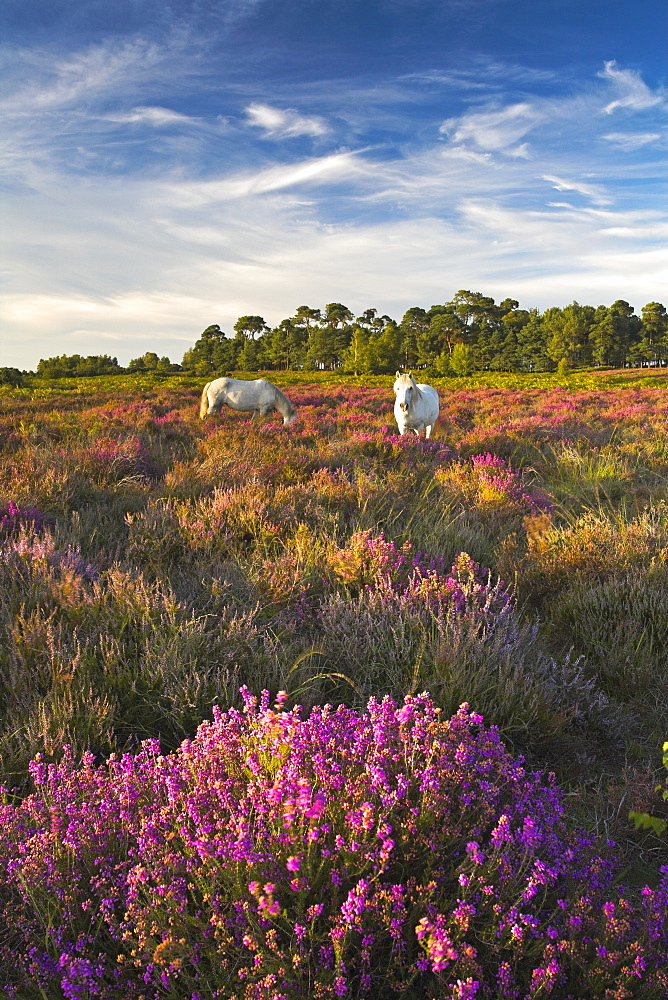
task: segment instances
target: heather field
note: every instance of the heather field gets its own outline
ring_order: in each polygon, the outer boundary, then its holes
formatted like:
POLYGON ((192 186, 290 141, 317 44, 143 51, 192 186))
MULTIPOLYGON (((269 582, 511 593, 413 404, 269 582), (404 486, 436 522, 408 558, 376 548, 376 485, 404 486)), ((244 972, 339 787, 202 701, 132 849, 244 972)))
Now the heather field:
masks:
POLYGON ((440 390, 441 416, 431 440, 396 436, 391 377, 273 373, 299 414, 288 430, 277 415, 254 422, 231 410, 201 423, 198 411, 203 379, 155 376, 43 380, 0 392, 0 916, 0 989, 18 1000, 282 1000, 368 997, 374 1000, 661 999, 668 995, 668 864, 661 748, 668 735, 668 377, 627 372, 429 380, 440 390), (629 812, 652 815, 637 830, 629 812))

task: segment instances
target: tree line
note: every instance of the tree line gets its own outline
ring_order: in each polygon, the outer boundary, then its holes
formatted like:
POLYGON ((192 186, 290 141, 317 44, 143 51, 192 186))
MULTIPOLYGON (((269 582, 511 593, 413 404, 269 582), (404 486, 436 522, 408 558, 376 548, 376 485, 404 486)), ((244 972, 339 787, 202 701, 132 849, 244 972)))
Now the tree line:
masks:
POLYGON ((276 369, 339 370, 353 374, 391 373, 398 368, 431 369, 436 375, 463 375, 477 370, 520 372, 554 371, 559 367, 634 365, 668 363, 668 313, 660 302, 647 303, 639 317, 627 301, 618 300, 611 305, 594 307, 574 302, 564 308, 552 307, 543 312, 521 309, 517 300, 505 299, 499 304, 481 293, 462 290, 449 302, 426 309, 415 305, 406 311, 400 322, 371 308, 357 317, 342 303, 330 303, 322 310, 300 305, 295 314, 270 329, 261 316, 242 316, 234 326, 234 336, 228 338, 217 324, 208 327, 183 359, 183 368, 205 375, 228 370, 258 371, 276 369))
MULTIPOLYGON (((334 370, 357 375, 390 373, 399 368, 429 369, 435 375, 464 375, 478 371, 538 372, 592 365, 612 367, 668 364, 668 311, 659 301, 644 305, 639 316, 627 301, 619 299, 610 306, 595 307, 574 302, 563 308, 521 309, 517 300, 507 298, 499 303, 479 292, 459 290, 451 301, 425 309, 417 305, 408 309, 399 322, 371 307, 358 316, 340 302, 329 303, 322 309, 299 305, 294 314, 271 328, 259 314, 239 317, 229 337, 216 323, 207 327, 179 365, 150 351, 130 362, 125 370, 110 356, 64 355, 39 361, 36 375, 51 378, 135 372, 191 372, 200 376, 236 371, 299 370, 334 370)), ((0 381, 16 385, 17 369, 0 369, 0 381)))

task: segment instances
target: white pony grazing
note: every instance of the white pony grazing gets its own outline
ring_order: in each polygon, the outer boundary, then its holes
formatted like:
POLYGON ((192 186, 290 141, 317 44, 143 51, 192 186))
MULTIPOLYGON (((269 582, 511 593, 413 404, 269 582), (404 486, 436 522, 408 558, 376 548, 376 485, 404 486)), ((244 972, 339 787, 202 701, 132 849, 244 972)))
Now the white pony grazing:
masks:
POLYGON ((200 418, 220 412, 222 406, 226 405, 235 411, 254 411, 253 419, 259 414, 263 417, 276 409, 283 417, 284 426, 289 426, 296 418, 296 413, 291 403, 278 387, 265 379, 241 380, 226 377, 222 377, 206 384, 202 392, 200 410, 200 418))
POLYGON ((394 413, 400 434, 404 435, 407 430, 412 430, 419 436, 420 430, 425 428, 425 437, 428 439, 439 414, 439 397, 435 389, 428 384, 416 383, 412 373, 403 374, 397 370, 394 386, 395 398, 394 413))

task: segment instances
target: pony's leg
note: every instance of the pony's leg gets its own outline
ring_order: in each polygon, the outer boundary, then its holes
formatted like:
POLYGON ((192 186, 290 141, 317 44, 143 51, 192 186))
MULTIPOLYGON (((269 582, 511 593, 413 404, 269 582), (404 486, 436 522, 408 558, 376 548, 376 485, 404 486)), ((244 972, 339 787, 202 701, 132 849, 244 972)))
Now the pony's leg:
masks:
POLYGON ((413 430, 416 435, 416 436, 420 437, 420 430, 416 428, 413 428, 413 430))
POLYGON ((425 428, 425 438, 429 440, 431 433, 433 426, 434 425, 426 425, 425 428))

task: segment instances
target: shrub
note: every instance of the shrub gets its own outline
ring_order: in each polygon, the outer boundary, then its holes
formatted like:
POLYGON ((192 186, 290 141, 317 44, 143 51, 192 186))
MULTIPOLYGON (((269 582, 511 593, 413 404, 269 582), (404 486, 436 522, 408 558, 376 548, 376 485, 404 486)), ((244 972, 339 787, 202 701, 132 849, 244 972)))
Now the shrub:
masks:
POLYGON ((0 537, 17 534, 23 529, 28 529, 35 531, 41 528, 43 524, 42 514, 35 508, 27 508, 10 501, 0 506, 0 537))
POLYGON ((668 566, 661 563, 650 566, 644 571, 623 572, 618 576, 600 580, 576 580, 552 601, 550 608, 551 629, 554 636, 566 648, 570 647, 585 657, 591 674, 595 674, 604 690, 622 701, 636 696, 645 703, 649 691, 668 700, 668 684, 664 676, 665 650, 668 643, 668 566))
POLYGON ((628 518, 621 512, 617 515, 598 510, 585 512, 569 524, 562 524, 547 513, 529 516, 523 522, 526 538, 525 550, 517 546, 517 539, 512 539, 504 547, 501 563, 510 579, 516 576, 521 594, 538 603, 577 583, 586 586, 597 582, 620 577, 630 572, 647 571, 653 564, 662 565, 668 553, 668 532, 663 508, 657 506, 641 514, 628 518))
POLYGON ((151 478, 159 478, 164 475, 165 469, 151 457, 142 441, 134 435, 119 438, 99 437, 80 455, 85 471, 99 482, 116 481, 129 476, 143 476, 151 478))
POLYGON ((542 773, 528 773, 503 747, 497 734, 464 707, 444 722, 427 696, 407 699, 401 708, 387 698, 360 711, 324 706, 304 717, 245 694, 245 712, 218 713, 172 756, 162 756, 151 741, 135 756, 114 757, 98 768, 88 756, 79 767, 66 755, 60 765, 32 764, 35 792, 21 804, 1 807, 0 899, 14 931, 1 945, 7 997, 59 985, 64 997, 106 1000, 176 996, 273 1000, 303 997, 526 998, 662 997, 668 985, 668 879, 655 889, 644 888, 641 906, 613 890, 614 864, 595 855, 588 839, 567 833, 560 792, 542 773))
POLYGON ((453 496, 465 509, 472 509, 484 518, 493 522, 500 519, 507 521, 518 515, 535 515, 550 509, 551 504, 547 497, 539 491, 526 486, 518 472, 512 469, 509 463, 501 457, 487 453, 473 456, 470 464, 461 462, 436 472, 435 476, 444 494, 453 496))
POLYGON ((401 594, 405 604, 429 608, 448 604, 459 611, 483 609, 487 612, 499 612, 508 606, 511 598, 502 584, 491 586, 489 572, 486 579, 480 568, 466 552, 460 552, 450 570, 446 571, 442 559, 417 550, 408 541, 398 548, 393 541, 388 541, 381 535, 373 536, 370 529, 353 533, 348 545, 332 553, 328 561, 330 574, 334 581, 345 585, 347 592, 357 592, 364 587, 401 594))

